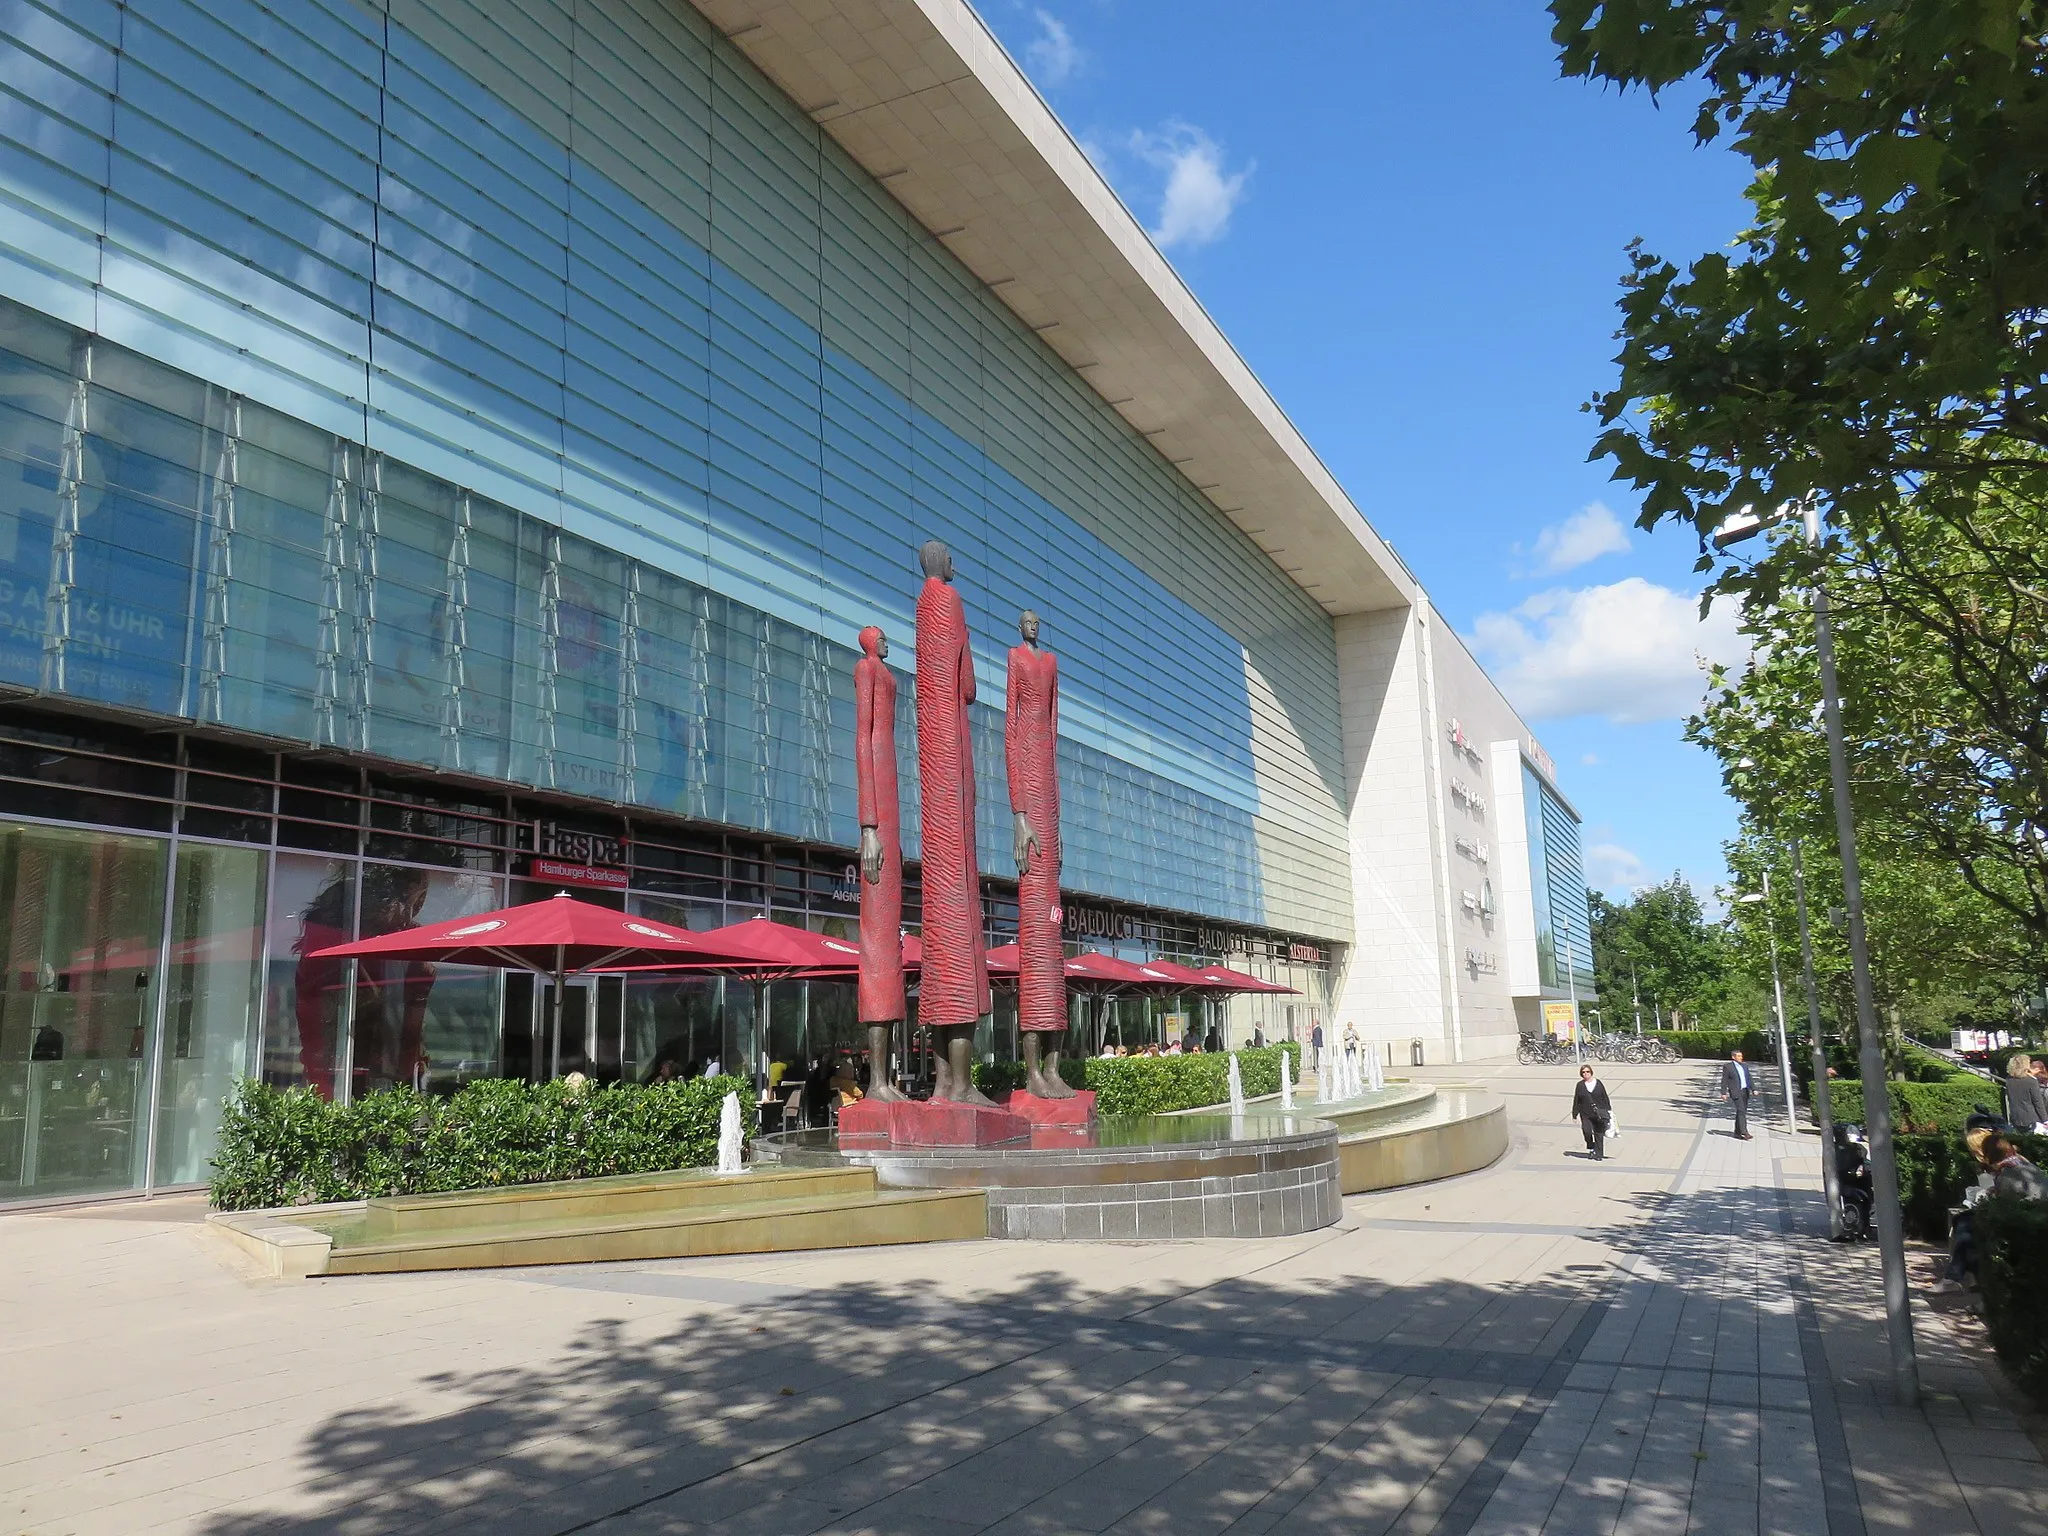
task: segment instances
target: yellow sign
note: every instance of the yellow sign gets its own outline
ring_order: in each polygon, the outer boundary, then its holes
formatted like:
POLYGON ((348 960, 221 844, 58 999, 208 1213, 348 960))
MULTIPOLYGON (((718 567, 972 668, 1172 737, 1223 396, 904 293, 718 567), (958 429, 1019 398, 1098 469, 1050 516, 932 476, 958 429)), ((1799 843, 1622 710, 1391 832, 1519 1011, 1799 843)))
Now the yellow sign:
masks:
POLYGON ((1546 1033, 1558 1039, 1571 1040, 1576 1036, 1575 1005, 1568 1001, 1551 1001, 1543 1004, 1543 1014, 1546 1033))

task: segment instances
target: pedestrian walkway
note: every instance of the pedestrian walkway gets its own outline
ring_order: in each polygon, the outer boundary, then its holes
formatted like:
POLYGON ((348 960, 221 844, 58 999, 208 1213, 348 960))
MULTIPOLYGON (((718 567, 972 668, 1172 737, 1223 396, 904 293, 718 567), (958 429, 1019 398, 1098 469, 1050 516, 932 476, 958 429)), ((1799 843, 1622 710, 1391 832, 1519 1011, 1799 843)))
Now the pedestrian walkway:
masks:
POLYGON ((1726 1136, 1708 1064, 1606 1068, 1622 1133, 1605 1163, 1589 1162, 1568 1119, 1569 1069, 1467 1068, 1509 1100, 1515 1143, 1501 1165, 1463 1180, 1349 1200, 1340 1227, 1290 1240, 1040 1244, 1012 1243, 284 1283, 256 1280, 200 1233, 194 1201, 0 1217, 0 1310, 0 1532, 309 1536, 309 1532, 781 1536, 785 1533, 1320 1533, 1944 1532, 2048 1536, 2048 1468, 1974 1354, 1930 1322, 1921 1351, 1932 1395, 1924 1411, 1889 1407, 1872 1251, 1820 1241, 1814 1137, 1785 1135, 1767 1104, 1748 1143, 1726 1136))

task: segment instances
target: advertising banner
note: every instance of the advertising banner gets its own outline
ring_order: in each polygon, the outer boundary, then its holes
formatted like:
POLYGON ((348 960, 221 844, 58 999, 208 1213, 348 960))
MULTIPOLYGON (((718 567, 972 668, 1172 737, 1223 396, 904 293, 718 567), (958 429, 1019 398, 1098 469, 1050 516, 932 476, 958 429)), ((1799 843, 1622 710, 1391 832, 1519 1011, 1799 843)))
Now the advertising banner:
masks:
POLYGON ((1543 1014, 1546 1033, 1557 1039, 1570 1041, 1576 1038, 1575 1004, 1568 1001, 1552 1001, 1543 1003, 1543 1014))

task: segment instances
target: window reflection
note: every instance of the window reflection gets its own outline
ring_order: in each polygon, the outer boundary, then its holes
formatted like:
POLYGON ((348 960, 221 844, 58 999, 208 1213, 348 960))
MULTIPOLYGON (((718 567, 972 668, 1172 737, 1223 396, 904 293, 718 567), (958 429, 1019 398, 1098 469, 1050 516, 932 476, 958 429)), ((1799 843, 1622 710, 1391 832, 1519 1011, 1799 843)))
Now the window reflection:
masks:
MULTIPOLYGON (((794 625, 297 421, 0 300, 0 461, 17 467, 19 495, 0 501, 0 678, 466 773, 487 774, 812 841, 852 846, 850 638, 794 625), (77 537, 62 678, 46 678, 46 595, 57 527, 75 506, 77 537)), ((927 422, 907 441, 881 445, 881 465, 912 463, 909 532, 953 536, 979 636, 984 701, 975 711, 985 866, 995 871, 1007 846, 1000 747, 1001 658, 1023 593, 1051 615, 1067 695, 1128 734, 1128 758, 1062 739, 1070 879, 1098 896, 1266 921, 1266 870, 1299 900, 1343 877, 1341 841, 1323 873, 1262 862, 1253 815, 1238 808, 1262 771, 1287 803, 1286 776, 1254 766, 1238 644, 1179 603, 1146 603, 1151 578, 1029 489, 996 475, 1016 547, 989 537, 983 511, 961 518, 994 482, 982 449, 927 422), (1171 754, 1183 775, 1215 774, 1215 797, 1153 773, 1154 754, 1171 754), (1151 725, 1161 691, 1172 691, 1186 723, 1172 740, 1151 725), (1058 562, 1021 556, 1058 525, 1071 546, 1058 562), (1173 667, 1153 654, 1170 633, 1173 667)), ((337 853, 358 851, 338 830, 310 827, 288 794, 281 840, 337 853)), ((806 547, 828 582, 852 575, 851 554, 806 547)), ((190 831, 250 836, 233 820, 204 812, 190 831)), ((914 775, 906 775, 906 812, 915 857, 914 775)), ((914 741, 906 688, 898 741, 914 741)))
POLYGON ((269 915, 269 974, 266 980, 266 1022, 263 1071, 265 1080, 280 1087, 307 1086, 324 1098, 332 1098, 348 1016, 347 961, 314 957, 319 950, 350 941, 355 935, 355 867, 353 862, 282 852, 276 856, 269 915))
MULTIPOLYGON (((499 972, 489 969, 399 960, 366 959, 356 962, 349 1070, 353 1096, 396 1085, 451 1088, 466 1080, 495 1075, 499 1061, 499 972)), ((493 909, 504 904, 501 881, 469 873, 367 863, 363 866, 360 937, 369 938, 493 909)))
POLYGON ((175 871, 163 1062, 158 1087, 155 1178, 158 1184, 197 1183, 207 1179, 223 1103, 237 1080, 249 1072, 256 1048, 261 994, 259 973, 264 933, 265 857, 257 850, 187 844, 179 848, 175 871))

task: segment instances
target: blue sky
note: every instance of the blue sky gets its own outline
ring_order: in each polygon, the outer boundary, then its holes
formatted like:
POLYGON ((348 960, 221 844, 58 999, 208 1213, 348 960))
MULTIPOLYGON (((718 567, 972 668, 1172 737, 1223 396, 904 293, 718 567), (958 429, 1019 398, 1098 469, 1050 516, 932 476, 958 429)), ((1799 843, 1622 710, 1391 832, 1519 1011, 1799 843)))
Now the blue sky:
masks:
POLYGON ((1680 262, 1727 243, 1745 225, 1744 164, 1722 149, 1693 147, 1688 101, 1652 102, 1558 77, 1548 15, 1536 1, 1418 5, 1362 0, 1268 8, 1206 0, 981 0, 984 16, 1371 520, 1388 537, 1533 725, 1583 816, 1590 880, 1615 894, 1680 869, 1704 888, 1723 878, 1720 846, 1735 824, 1711 760, 1683 741, 1680 722, 1703 690, 1696 655, 1735 655, 1732 620, 1696 621, 1695 545, 1687 532, 1634 530, 1637 501, 1586 456, 1596 428, 1580 404, 1612 383, 1618 281, 1631 237, 1680 262))

